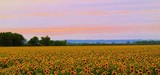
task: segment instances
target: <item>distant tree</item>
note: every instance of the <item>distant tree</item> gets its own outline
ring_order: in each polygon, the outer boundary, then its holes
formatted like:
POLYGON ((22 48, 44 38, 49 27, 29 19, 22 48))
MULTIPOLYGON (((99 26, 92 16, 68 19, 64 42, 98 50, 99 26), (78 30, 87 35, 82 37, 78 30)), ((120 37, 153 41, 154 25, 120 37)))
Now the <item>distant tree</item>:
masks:
POLYGON ((21 34, 8 32, 4 32, 0 33, 0 46, 20 46, 24 45, 25 39, 21 34))
POLYGON ((28 45, 33 46, 39 46, 39 38, 35 36, 33 37, 28 41, 28 45))
POLYGON ((117 44, 114 42, 112 42, 112 44, 117 44))
POLYGON ((54 46, 66 46, 67 45, 67 41, 65 40, 59 40, 55 41, 51 41, 51 45, 54 46))
POLYGON ((1 34, 0 32, 0 45, 3 46, 12 46, 13 44, 12 37, 12 33, 10 32, 5 32, 7 33, 2 32, 1 34))
POLYGON ((14 46, 20 46, 24 45, 25 39, 22 35, 17 33, 13 33, 13 39, 12 37, 13 45, 14 46))
POLYGON ((128 40, 126 44, 131 44, 130 40, 129 42, 128 40))
POLYGON ((50 46, 50 41, 51 43, 50 37, 46 36, 47 37, 41 37, 40 44, 43 46, 50 46))
POLYGON ((135 44, 139 44, 144 45, 145 44, 149 45, 160 44, 160 40, 144 40, 142 41, 138 41, 133 43, 135 44))

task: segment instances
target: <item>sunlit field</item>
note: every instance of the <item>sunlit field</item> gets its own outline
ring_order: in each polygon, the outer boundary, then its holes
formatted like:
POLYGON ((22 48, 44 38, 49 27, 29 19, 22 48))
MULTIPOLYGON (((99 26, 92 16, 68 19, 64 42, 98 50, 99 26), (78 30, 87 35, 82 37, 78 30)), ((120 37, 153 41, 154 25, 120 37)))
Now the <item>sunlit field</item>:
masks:
POLYGON ((160 46, 156 45, 151 45, 153 46, 78 46, 48 47, 1 47, 0 50, 0 75, 160 75, 160 46))

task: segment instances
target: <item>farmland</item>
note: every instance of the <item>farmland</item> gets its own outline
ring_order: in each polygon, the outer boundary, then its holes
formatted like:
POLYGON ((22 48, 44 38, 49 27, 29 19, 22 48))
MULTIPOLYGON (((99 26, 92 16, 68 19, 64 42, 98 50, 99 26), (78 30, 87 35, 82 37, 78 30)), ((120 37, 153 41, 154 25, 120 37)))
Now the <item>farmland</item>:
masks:
POLYGON ((149 46, 66 46, 56 47, 52 46, 46 47, 0 47, 0 75, 78 75, 129 75, 160 75, 160 46, 158 45, 153 45, 149 46))

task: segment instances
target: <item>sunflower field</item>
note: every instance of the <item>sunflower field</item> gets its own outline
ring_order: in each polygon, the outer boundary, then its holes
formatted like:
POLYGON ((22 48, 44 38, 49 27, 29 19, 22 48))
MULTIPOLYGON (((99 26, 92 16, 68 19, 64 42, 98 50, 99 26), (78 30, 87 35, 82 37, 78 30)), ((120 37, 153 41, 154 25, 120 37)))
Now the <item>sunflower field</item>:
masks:
POLYGON ((160 46, 158 45, 152 45, 148 46, 146 45, 142 46, 138 46, 134 45, 136 46, 64 46, 58 47, 54 46, 44 47, 0 47, 0 75, 160 75, 160 46))

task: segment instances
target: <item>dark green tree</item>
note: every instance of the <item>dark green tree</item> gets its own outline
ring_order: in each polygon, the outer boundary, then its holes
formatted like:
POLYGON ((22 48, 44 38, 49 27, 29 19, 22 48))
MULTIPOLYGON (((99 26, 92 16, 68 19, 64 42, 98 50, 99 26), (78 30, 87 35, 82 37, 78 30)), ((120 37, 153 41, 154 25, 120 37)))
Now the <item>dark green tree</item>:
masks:
POLYGON ((160 40, 142 40, 144 41, 140 41, 134 42, 134 44, 147 45, 151 45, 160 44, 160 40))
POLYGON ((65 40, 59 40, 55 41, 51 41, 51 45, 56 46, 66 46, 67 45, 67 41, 65 40))
POLYGON ((13 46, 20 46, 24 45, 25 39, 22 35, 17 33, 13 33, 12 42, 13 42, 13 46))
POLYGON ((39 38, 35 36, 33 37, 28 41, 28 45, 33 46, 39 46, 39 38))
POLYGON ((0 45, 3 46, 12 46, 13 44, 12 37, 12 33, 10 32, 5 32, 7 33, 2 32, 1 34, 0 32, 0 45))
POLYGON ((21 34, 8 32, 4 32, 0 33, 0 46, 20 46, 24 45, 25 39, 21 34))
POLYGON ((51 43, 50 37, 46 36, 47 37, 41 37, 40 44, 43 46, 50 46, 50 41, 51 43))

